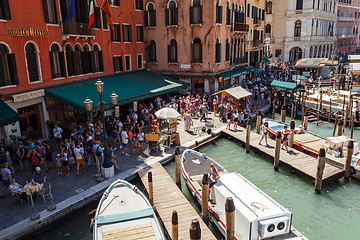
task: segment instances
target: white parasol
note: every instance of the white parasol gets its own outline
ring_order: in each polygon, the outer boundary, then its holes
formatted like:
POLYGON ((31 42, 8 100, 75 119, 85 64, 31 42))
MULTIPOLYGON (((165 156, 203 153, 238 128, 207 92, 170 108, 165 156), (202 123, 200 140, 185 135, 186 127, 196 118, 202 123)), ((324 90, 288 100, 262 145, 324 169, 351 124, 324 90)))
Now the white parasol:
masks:
POLYGON ((156 112, 155 113, 156 117, 160 119, 176 119, 180 117, 181 116, 179 112, 172 108, 166 107, 161 109, 156 112))

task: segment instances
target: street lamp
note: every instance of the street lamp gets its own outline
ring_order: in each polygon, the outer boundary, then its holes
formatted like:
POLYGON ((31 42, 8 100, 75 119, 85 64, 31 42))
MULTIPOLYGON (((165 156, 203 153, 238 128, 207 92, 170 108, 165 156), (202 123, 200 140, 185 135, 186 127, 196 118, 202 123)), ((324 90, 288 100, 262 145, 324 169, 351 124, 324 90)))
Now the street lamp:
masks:
MULTIPOLYGON (((109 178, 113 176, 114 174, 112 161, 111 163, 108 148, 108 141, 106 127, 105 117, 104 113, 105 109, 108 109, 110 104, 107 103, 102 100, 103 89, 104 83, 99 79, 95 84, 97 92, 98 92, 100 98, 100 102, 99 103, 96 107, 96 112, 100 112, 101 114, 103 124, 104 140, 104 159, 103 168, 105 177, 109 178)), ((87 112, 91 114, 93 110, 92 104, 93 102, 91 99, 87 98, 84 102, 85 108, 87 112)), ((111 103, 113 106, 117 105, 118 101, 118 95, 117 95, 113 92, 110 96, 111 103)))

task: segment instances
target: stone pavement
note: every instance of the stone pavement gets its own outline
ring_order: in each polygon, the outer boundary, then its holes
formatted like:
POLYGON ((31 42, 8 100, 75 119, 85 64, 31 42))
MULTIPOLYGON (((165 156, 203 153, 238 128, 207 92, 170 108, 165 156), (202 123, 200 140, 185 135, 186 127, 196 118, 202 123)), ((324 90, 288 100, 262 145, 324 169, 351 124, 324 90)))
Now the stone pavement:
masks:
MULTIPOLYGON (((82 196, 82 199, 95 198, 94 193, 102 193, 105 188, 113 181, 118 178, 127 179, 132 175, 136 174, 138 168, 146 164, 156 161, 163 161, 166 159, 171 160, 174 153, 174 147, 160 152, 153 152, 149 153, 148 149, 144 150, 144 154, 140 154, 139 149, 135 148, 135 153, 128 157, 121 155, 121 150, 117 149, 115 152, 117 162, 121 172, 116 171, 114 177, 99 184, 94 176, 96 172, 96 166, 89 167, 87 172, 83 174, 80 167, 80 176, 76 176, 76 169, 74 165, 71 169, 69 178, 58 174, 56 169, 53 165, 47 173, 47 182, 51 184, 54 201, 57 205, 57 212, 64 204, 68 206, 77 204, 77 195, 82 196)), ((0 198, 0 236, 11 236, 11 231, 19 231, 22 227, 29 228, 31 224, 35 224, 32 228, 37 229, 35 222, 29 220, 32 210, 30 203, 21 205, 18 200, 12 197, 9 191, 5 191, 4 198, 0 198)), ((200 122, 199 119, 194 119, 194 125, 191 133, 184 132, 184 120, 179 121, 178 127, 178 131, 180 135, 181 146, 186 148, 194 144, 194 140, 199 138, 203 139, 211 137, 206 133, 194 133, 195 129, 204 126, 204 122, 200 122)), ((49 197, 46 204, 41 196, 34 200, 36 210, 39 211, 41 216, 40 221, 45 221, 43 214, 48 215, 52 213, 46 210, 49 203, 49 197)), ((19 184, 23 184, 31 179, 30 171, 16 171, 19 167, 15 165, 15 169, 16 173, 13 176, 19 184)), ((220 122, 216 116, 213 123, 218 130, 226 124, 220 122)), ((208 121, 212 121, 213 114, 211 112, 208 117, 208 121)), ((73 209, 80 208, 78 206, 73 209)), ((166 122, 163 127, 166 127, 166 122)), ((41 225, 39 222, 37 225, 41 225)))

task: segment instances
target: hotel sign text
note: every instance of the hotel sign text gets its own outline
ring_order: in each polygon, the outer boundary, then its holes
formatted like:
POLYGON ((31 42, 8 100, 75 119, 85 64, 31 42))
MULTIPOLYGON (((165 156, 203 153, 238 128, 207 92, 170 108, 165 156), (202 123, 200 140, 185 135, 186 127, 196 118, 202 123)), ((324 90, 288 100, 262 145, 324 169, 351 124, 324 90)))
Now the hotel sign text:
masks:
POLYGON ((9 31, 10 36, 19 36, 36 37, 48 37, 48 31, 46 30, 42 30, 31 28, 10 28, 9 31))

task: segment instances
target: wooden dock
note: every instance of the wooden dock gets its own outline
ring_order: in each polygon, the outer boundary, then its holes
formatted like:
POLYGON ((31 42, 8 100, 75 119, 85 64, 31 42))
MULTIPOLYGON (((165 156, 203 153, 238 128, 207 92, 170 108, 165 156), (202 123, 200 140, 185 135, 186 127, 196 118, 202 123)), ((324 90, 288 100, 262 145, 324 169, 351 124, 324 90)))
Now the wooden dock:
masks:
POLYGON ((152 165, 138 172, 142 182, 148 192, 148 171, 152 172, 153 189, 154 199, 154 205, 167 231, 169 236, 171 237, 172 227, 171 218, 173 210, 176 210, 178 215, 178 219, 179 239, 189 239, 189 229, 193 218, 199 219, 201 230, 201 239, 216 240, 216 238, 208 228, 199 215, 192 206, 160 163, 157 162, 152 165))
MULTIPOLYGON (((317 166, 318 162, 317 159, 304 153, 297 150, 289 147, 289 152, 282 150, 280 152, 280 162, 290 167, 294 171, 302 175, 305 175, 315 181, 316 176, 317 166)), ((261 137, 261 135, 251 131, 250 140, 250 146, 258 151, 263 153, 273 158, 275 154, 275 141, 268 137, 268 147, 265 146, 265 139, 260 146, 258 143, 261 137)), ((323 184, 327 183, 332 182, 344 176, 344 171, 341 169, 330 164, 326 163, 324 171, 322 180, 323 184)), ((223 132, 228 135, 244 143, 246 142, 246 129, 242 127, 238 127, 238 131, 224 130, 223 132)))

